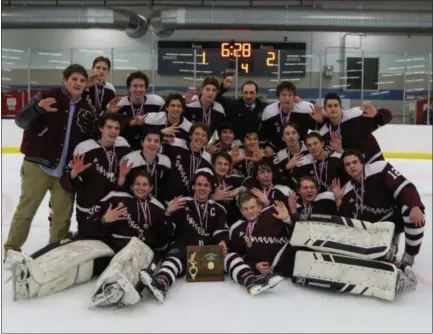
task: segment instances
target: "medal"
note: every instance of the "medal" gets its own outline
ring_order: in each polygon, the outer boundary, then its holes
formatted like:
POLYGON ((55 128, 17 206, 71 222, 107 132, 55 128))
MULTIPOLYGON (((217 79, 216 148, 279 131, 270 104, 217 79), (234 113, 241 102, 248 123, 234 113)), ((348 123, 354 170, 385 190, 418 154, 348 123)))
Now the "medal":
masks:
POLYGON ((200 235, 204 235, 206 231, 207 227, 207 214, 208 202, 206 202, 204 209, 203 217, 202 217, 199 205, 196 201, 195 199, 194 201, 196 208, 197 213, 199 217, 199 223, 200 225, 197 230, 199 234, 200 235))
POLYGON ((112 182, 114 182, 115 176, 113 172, 111 172, 107 173, 107 175, 108 179, 112 182))
POLYGON ((248 240, 250 241, 247 241, 247 247, 250 248, 252 247, 252 241, 248 240))
POLYGON ((139 226, 140 224, 141 217, 140 210, 143 216, 144 220, 143 226, 144 229, 148 229, 150 227, 151 223, 151 219, 150 210, 148 205, 147 200, 143 200, 138 199, 137 201, 138 221, 139 226))
POLYGON ((115 151, 115 147, 113 144, 112 150, 112 154, 109 153, 111 152, 108 152, 101 142, 100 140, 99 143, 103 149, 105 153, 108 163, 108 167, 107 178, 112 182, 116 181, 115 180, 115 172, 117 164, 117 157, 115 151))
POLYGON ((144 229, 148 229, 149 228, 149 224, 146 223, 143 225, 144 229))
POLYGON ((252 233, 253 235, 254 228, 257 221, 257 220, 253 221, 249 221, 247 226, 246 233, 247 243, 246 243, 248 248, 251 248, 253 244, 252 242, 253 238, 252 233))

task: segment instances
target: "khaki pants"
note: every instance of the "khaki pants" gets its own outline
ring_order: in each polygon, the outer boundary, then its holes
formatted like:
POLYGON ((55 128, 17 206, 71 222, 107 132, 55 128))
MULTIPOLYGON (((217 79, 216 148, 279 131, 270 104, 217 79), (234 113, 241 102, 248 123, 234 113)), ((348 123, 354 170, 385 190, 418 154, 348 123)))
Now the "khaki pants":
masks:
POLYGON ((59 178, 46 174, 38 164, 24 160, 21 169, 21 193, 18 205, 14 214, 11 225, 7 241, 4 246, 5 254, 10 249, 20 251, 28 236, 33 219, 39 207, 47 192, 49 190, 51 195, 50 200, 52 208, 52 222, 50 228, 50 243, 57 242, 67 238, 73 206, 73 194, 67 192, 61 187, 59 178))

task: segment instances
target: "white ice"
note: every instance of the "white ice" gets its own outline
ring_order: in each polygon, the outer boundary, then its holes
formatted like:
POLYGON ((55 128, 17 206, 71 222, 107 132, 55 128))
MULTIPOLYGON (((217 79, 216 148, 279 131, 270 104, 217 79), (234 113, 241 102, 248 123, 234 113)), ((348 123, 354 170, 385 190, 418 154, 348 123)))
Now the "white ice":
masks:
MULTIPOLYGON (((389 302, 367 297, 332 293, 295 286, 288 280, 281 282, 279 286, 259 296, 252 297, 240 286, 227 279, 219 283, 187 283, 180 278, 171 289, 163 306, 148 295, 135 307, 112 310, 104 309, 92 310, 88 309, 91 291, 95 281, 72 287, 55 295, 39 299, 12 301, 12 284, 2 284, 2 332, 41 333, 64 332, 85 333, 96 332, 110 333, 189 332, 297 332, 345 332, 432 333, 432 327, 432 180, 432 161, 392 160, 393 165, 417 186, 426 207, 427 224, 421 251, 416 260, 415 271, 418 277, 418 290, 398 296, 395 301, 389 302)), ((6 239, 10 224, 20 193, 20 183, 19 172, 22 159, 21 155, 3 155, 2 190, 2 245, 6 239)), ((35 217, 29 237, 23 248, 25 252, 30 253, 45 245, 48 239, 48 197, 46 197, 35 217)), ((7 278, 7 273, 3 271, 2 282, 7 278)))

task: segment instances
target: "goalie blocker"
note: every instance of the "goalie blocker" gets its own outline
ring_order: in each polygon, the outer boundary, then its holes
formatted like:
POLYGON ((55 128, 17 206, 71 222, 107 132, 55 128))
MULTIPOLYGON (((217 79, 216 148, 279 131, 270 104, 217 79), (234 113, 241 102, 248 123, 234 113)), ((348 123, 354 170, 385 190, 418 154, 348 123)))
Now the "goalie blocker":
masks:
POLYGON ((136 237, 132 237, 128 244, 115 255, 113 250, 107 245, 101 241, 95 240, 68 240, 60 243, 48 245, 31 256, 11 250, 7 254, 7 261, 11 263, 13 292, 13 299, 42 297, 57 293, 74 285, 89 281, 94 276, 100 275, 91 296, 93 306, 101 306, 110 305, 123 306, 135 304, 140 300, 140 294, 144 287, 139 278, 140 271, 146 269, 155 269, 156 265, 153 263, 154 253, 149 247, 136 237))
POLYGON ((386 260, 394 257, 394 231, 395 225, 391 222, 380 222, 374 223, 348 218, 336 216, 317 215, 313 214, 308 220, 296 223, 290 242, 290 246, 286 247, 286 254, 281 257, 292 257, 290 275, 294 284, 374 297, 391 301, 395 299, 396 292, 415 289, 416 285, 416 279, 411 267, 399 268, 386 260))

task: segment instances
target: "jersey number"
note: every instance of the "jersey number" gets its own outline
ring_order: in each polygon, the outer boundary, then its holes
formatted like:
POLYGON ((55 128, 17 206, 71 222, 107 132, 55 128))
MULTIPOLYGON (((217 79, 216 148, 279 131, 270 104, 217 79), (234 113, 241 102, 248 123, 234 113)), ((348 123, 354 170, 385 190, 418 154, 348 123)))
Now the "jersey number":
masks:
POLYGON ((394 180, 396 180, 400 175, 401 177, 401 173, 394 168, 393 168, 387 172, 389 173, 387 174, 391 175, 394 180))

